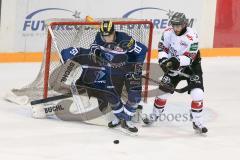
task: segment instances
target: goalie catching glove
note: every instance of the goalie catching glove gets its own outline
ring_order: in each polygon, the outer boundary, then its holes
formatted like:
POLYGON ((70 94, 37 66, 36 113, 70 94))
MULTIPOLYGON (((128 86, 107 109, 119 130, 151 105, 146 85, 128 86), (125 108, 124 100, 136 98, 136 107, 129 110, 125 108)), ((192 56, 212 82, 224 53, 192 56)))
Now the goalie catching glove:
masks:
POLYGON ((180 64, 180 62, 178 58, 176 57, 172 57, 168 59, 166 58, 159 59, 159 62, 160 66, 164 72, 165 73, 171 70, 177 70, 179 68, 180 64))

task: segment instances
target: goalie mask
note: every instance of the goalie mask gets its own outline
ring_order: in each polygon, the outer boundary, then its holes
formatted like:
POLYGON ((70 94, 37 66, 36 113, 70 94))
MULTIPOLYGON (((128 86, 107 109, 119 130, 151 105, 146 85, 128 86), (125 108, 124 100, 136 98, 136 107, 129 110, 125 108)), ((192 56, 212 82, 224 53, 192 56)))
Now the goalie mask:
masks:
POLYGON ((113 25, 112 21, 108 20, 110 21, 103 21, 101 24, 100 28, 100 32, 102 36, 107 36, 111 35, 114 31, 114 23, 113 25))

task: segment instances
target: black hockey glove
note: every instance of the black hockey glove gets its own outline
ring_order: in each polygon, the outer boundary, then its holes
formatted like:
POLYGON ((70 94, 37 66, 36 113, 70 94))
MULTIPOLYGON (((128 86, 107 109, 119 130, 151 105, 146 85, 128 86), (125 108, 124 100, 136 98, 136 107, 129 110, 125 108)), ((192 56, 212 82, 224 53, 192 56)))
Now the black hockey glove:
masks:
POLYGON ((179 68, 180 64, 179 60, 175 57, 171 57, 170 59, 165 58, 159 59, 159 62, 160 66, 165 73, 171 70, 177 70, 179 68))
POLYGON ((167 93, 172 93, 170 94, 174 93, 174 88, 175 88, 173 84, 171 83, 171 79, 167 76, 165 75, 162 79, 159 84, 159 89, 167 93))

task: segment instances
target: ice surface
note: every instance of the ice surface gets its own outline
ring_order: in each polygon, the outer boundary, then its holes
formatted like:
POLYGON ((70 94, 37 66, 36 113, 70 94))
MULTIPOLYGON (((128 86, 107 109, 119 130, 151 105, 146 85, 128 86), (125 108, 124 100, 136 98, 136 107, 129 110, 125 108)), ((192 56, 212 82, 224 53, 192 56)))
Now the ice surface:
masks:
MULTIPOLYGON (((238 159, 240 148, 240 108, 239 104, 240 98, 240 84, 240 58, 233 57, 231 58, 204 58, 202 62, 204 74, 205 92, 205 115, 206 123, 209 129, 207 137, 198 136, 193 132, 190 121, 177 121, 165 120, 156 124, 151 127, 143 127, 139 126, 139 135, 136 137, 128 136, 116 130, 112 130, 102 126, 88 125, 76 122, 68 122, 52 119, 48 119, 40 120, 31 118, 31 112, 29 106, 21 106, 0 100, 0 160, 97 160, 101 159, 106 160, 123 160, 127 159, 132 160, 154 159, 165 160, 169 159, 176 160, 224 159, 238 159), (119 144, 112 144, 115 139, 121 140, 119 144)), ((0 64, 1 77, 0 78, 1 90, 0 95, 1 97, 9 90, 14 87, 20 87, 31 82, 35 77, 41 64, 37 63, 12 63, 8 64, 0 64)), ((186 94, 175 94, 168 101, 165 114, 169 116, 179 114, 183 115, 188 113, 191 98, 186 94)), ((148 104, 144 104, 144 112, 150 112, 152 104, 152 99, 148 99, 148 104)))

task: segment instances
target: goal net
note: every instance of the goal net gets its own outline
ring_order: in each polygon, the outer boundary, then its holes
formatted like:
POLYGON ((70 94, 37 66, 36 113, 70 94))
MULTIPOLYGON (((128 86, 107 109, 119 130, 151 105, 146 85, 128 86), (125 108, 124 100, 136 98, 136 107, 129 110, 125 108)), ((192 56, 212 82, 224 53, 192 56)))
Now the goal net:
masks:
MULTIPOLYGON (((59 73, 59 68, 62 63, 59 54, 63 49, 71 47, 75 47, 90 48, 90 46, 93 42, 95 38, 96 34, 99 30, 100 22, 104 19, 95 19, 94 22, 87 22, 84 20, 62 19, 53 19, 45 21, 46 27, 46 31, 47 37, 43 54, 43 58, 40 70, 35 80, 29 84, 19 89, 12 89, 10 94, 5 98, 10 101, 21 104, 28 103, 33 100, 44 98, 69 92, 69 85, 62 86, 58 89, 54 88, 54 81, 59 73)), ((111 19, 115 26, 115 30, 124 32, 128 34, 138 41, 142 43, 148 47, 148 52, 145 60, 144 69, 144 73, 146 77, 149 77, 150 62, 151 50, 151 45, 152 33, 153 27, 152 22, 144 20, 122 19, 111 19)), ((143 85, 144 83, 142 94, 143 99, 146 101, 147 97, 148 83, 147 79, 143 79, 143 85)))

